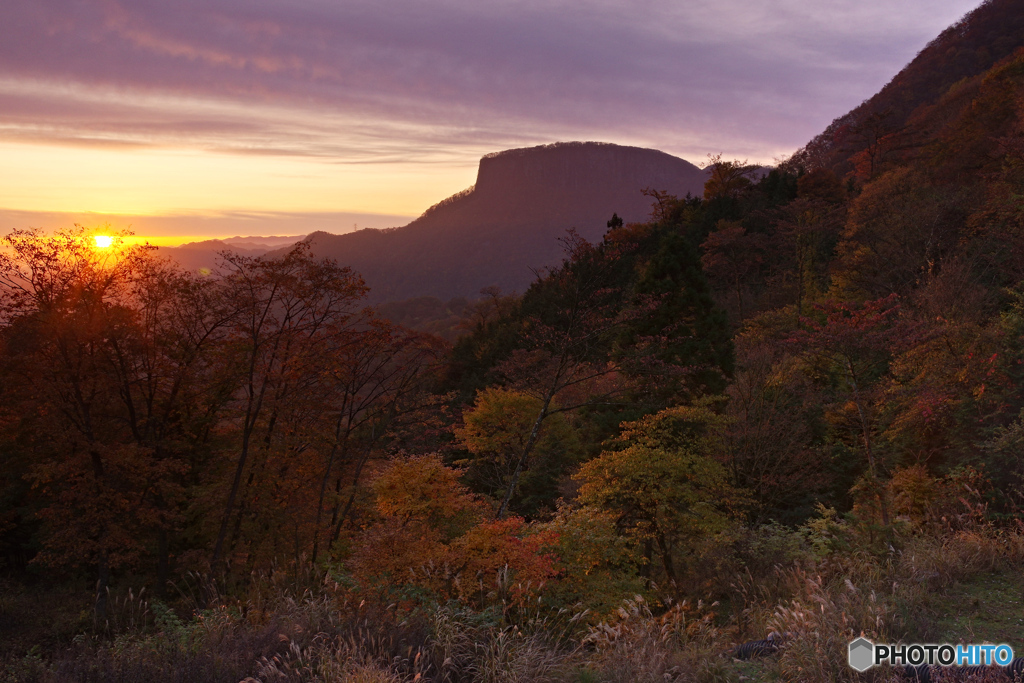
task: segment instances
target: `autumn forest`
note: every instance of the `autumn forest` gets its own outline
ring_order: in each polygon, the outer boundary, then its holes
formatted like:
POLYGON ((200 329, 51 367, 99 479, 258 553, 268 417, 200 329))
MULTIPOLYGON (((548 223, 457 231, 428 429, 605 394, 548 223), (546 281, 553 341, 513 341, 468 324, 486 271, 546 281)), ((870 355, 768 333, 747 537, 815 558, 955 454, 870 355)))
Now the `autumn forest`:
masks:
POLYGON ((590 242, 565 225, 562 263, 541 271, 521 295, 489 287, 446 322, 445 339, 428 322, 404 327, 367 302, 369 289, 357 271, 319 255, 308 241, 263 257, 223 251, 215 269, 186 270, 157 250, 90 227, 11 231, 0 243, 0 681, 612 681, 906 681, 898 666, 858 674, 847 666, 847 643, 861 634, 880 642, 1007 642, 1024 655, 1024 285, 1024 59, 1020 10, 1013 2, 993 0, 941 35, 883 90, 774 168, 712 156, 702 193, 680 197, 649 187, 650 219, 633 223, 609 215, 603 240, 590 242))

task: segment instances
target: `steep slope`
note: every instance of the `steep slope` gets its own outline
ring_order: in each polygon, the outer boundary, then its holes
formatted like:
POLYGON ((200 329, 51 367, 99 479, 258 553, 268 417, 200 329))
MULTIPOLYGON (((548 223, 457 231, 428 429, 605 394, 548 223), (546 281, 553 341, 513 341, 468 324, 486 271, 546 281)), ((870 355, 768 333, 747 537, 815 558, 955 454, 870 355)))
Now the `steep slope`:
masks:
POLYGON ((832 169, 840 178, 856 172, 863 180, 874 177, 887 156, 900 153, 919 144, 915 131, 907 131, 907 124, 921 108, 933 104, 958 82, 984 73, 1024 45, 1024 0, 987 0, 933 40, 879 92, 848 113, 834 120, 830 126, 794 155, 791 161, 792 166, 832 169))
MULTIPOLYGON (((849 216, 837 248, 838 259, 832 266, 833 285, 838 291, 872 299, 894 292, 904 295, 916 290, 925 298, 940 300, 939 288, 953 286, 951 278, 961 278, 984 297, 967 305, 961 294, 954 298, 977 314, 1004 301, 1000 289, 1024 282, 1024 227, 1019 203, 1024 181, 1024 112, 1019 104, 1024 100, 1024 49, 981 74, 957 83, 932 105, 920 108, 909 119, 900 137, 915 143, 891 152, 879 161, 875 177, 866 181, 851 202, 849 216)), ((948 316, 946 303, 935 312, 948 316)))
POLYGON ((423 215, 405 227, 386 230, 369 229, 342 235, 315 233, 308 237, 318 255, 331 257, 361 273, 371 288, 372 302, 400 300, 418 296, 434 296, 445 300, 457 296, 474 296, 484 287, 497 286, 506 291, 522 291, 534 277, 534 270, 559 263, 563 254, 559 238, 572 227, 589 240, 600 239, 613 212, 628 222, 645 220, 650 212, 650 199, 641 193, 646 187, 682 196, 703 191, 704 172, 688 162, 659 151, 599 143, 560 143, 538 147, 510 150, 486 156, 481 160, 476 184, 428 209, 423 215))

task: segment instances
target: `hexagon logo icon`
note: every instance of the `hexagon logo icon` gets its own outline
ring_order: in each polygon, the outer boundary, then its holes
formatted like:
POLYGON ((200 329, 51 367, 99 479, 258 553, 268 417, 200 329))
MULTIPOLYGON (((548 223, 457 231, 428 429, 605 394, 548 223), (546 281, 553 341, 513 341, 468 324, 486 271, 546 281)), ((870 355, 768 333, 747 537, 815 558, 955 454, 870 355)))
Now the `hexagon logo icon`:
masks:
POLYGON ((850 643, 848 651, 848 662, 850 667, 859 672, 863 672, 873 666, 873 658, 874 644, 869 640, 863 637, 860 637, 850 643))

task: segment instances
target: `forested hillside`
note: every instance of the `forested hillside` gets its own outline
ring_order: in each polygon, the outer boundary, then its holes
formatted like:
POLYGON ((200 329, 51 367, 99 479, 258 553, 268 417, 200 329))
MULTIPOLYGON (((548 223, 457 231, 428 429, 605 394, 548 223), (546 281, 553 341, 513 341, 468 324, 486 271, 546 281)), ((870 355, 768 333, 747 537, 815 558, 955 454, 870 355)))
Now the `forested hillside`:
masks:
MULTIPOLYGON (((454 343, 389 322, 371 307, 361 275, 318 255, 315 242, 263 257, 227 255, 215 273, 184 273, 143 247, 96 248, 87 229, 11 233, 0 261, 0 572, 0 649, 6 680, 413 681, 905 681, 902 667, 879 667, 861 676, 847 666, 846 644, 861 634, 877 642, 1006 642, 1024 654, 1020 613, 1024 550, 1024 33, 1012 31, 1015 4, 994 0, 939 38, 873 102, 904 102, 897 130, 866 145, 821 147, 821 139, 764 177, 740 162, 717 160, 697 197, 651 192, 649 216, 631 221, 607 214, 596 238, 565 232, 561 264, 537 276, 521 296, 492 289, 479 301, 449 300, 437 331, 462 333, 454 343)), ((383 312, 413 322, 434 310, 426 299, 383 312)))
POLYGON ((878 159, 914 146, 921 141, 910 119, 922 108, 930 106, 958 82, 979 76, 1019 49, 1024 27, 1024 5, 1018 0, 986 0, 979 7, 940 34, 878 93, 853 110, 835 119, 832 124, 793 156, 792 163, 807 168, 828 168, 842 177, 854 170, 861 174, 873 175, 872 166, 878 159))

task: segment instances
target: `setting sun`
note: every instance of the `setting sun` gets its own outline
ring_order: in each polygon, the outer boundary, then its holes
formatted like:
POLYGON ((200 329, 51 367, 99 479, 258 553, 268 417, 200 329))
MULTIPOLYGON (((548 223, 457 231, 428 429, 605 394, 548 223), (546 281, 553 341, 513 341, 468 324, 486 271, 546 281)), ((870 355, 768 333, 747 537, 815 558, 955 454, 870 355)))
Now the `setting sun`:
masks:
POLYGON ((94 236, 95 246, 99 248, 107 248, 112 245, 113 239, 111 236, 99 235, 94 236))

